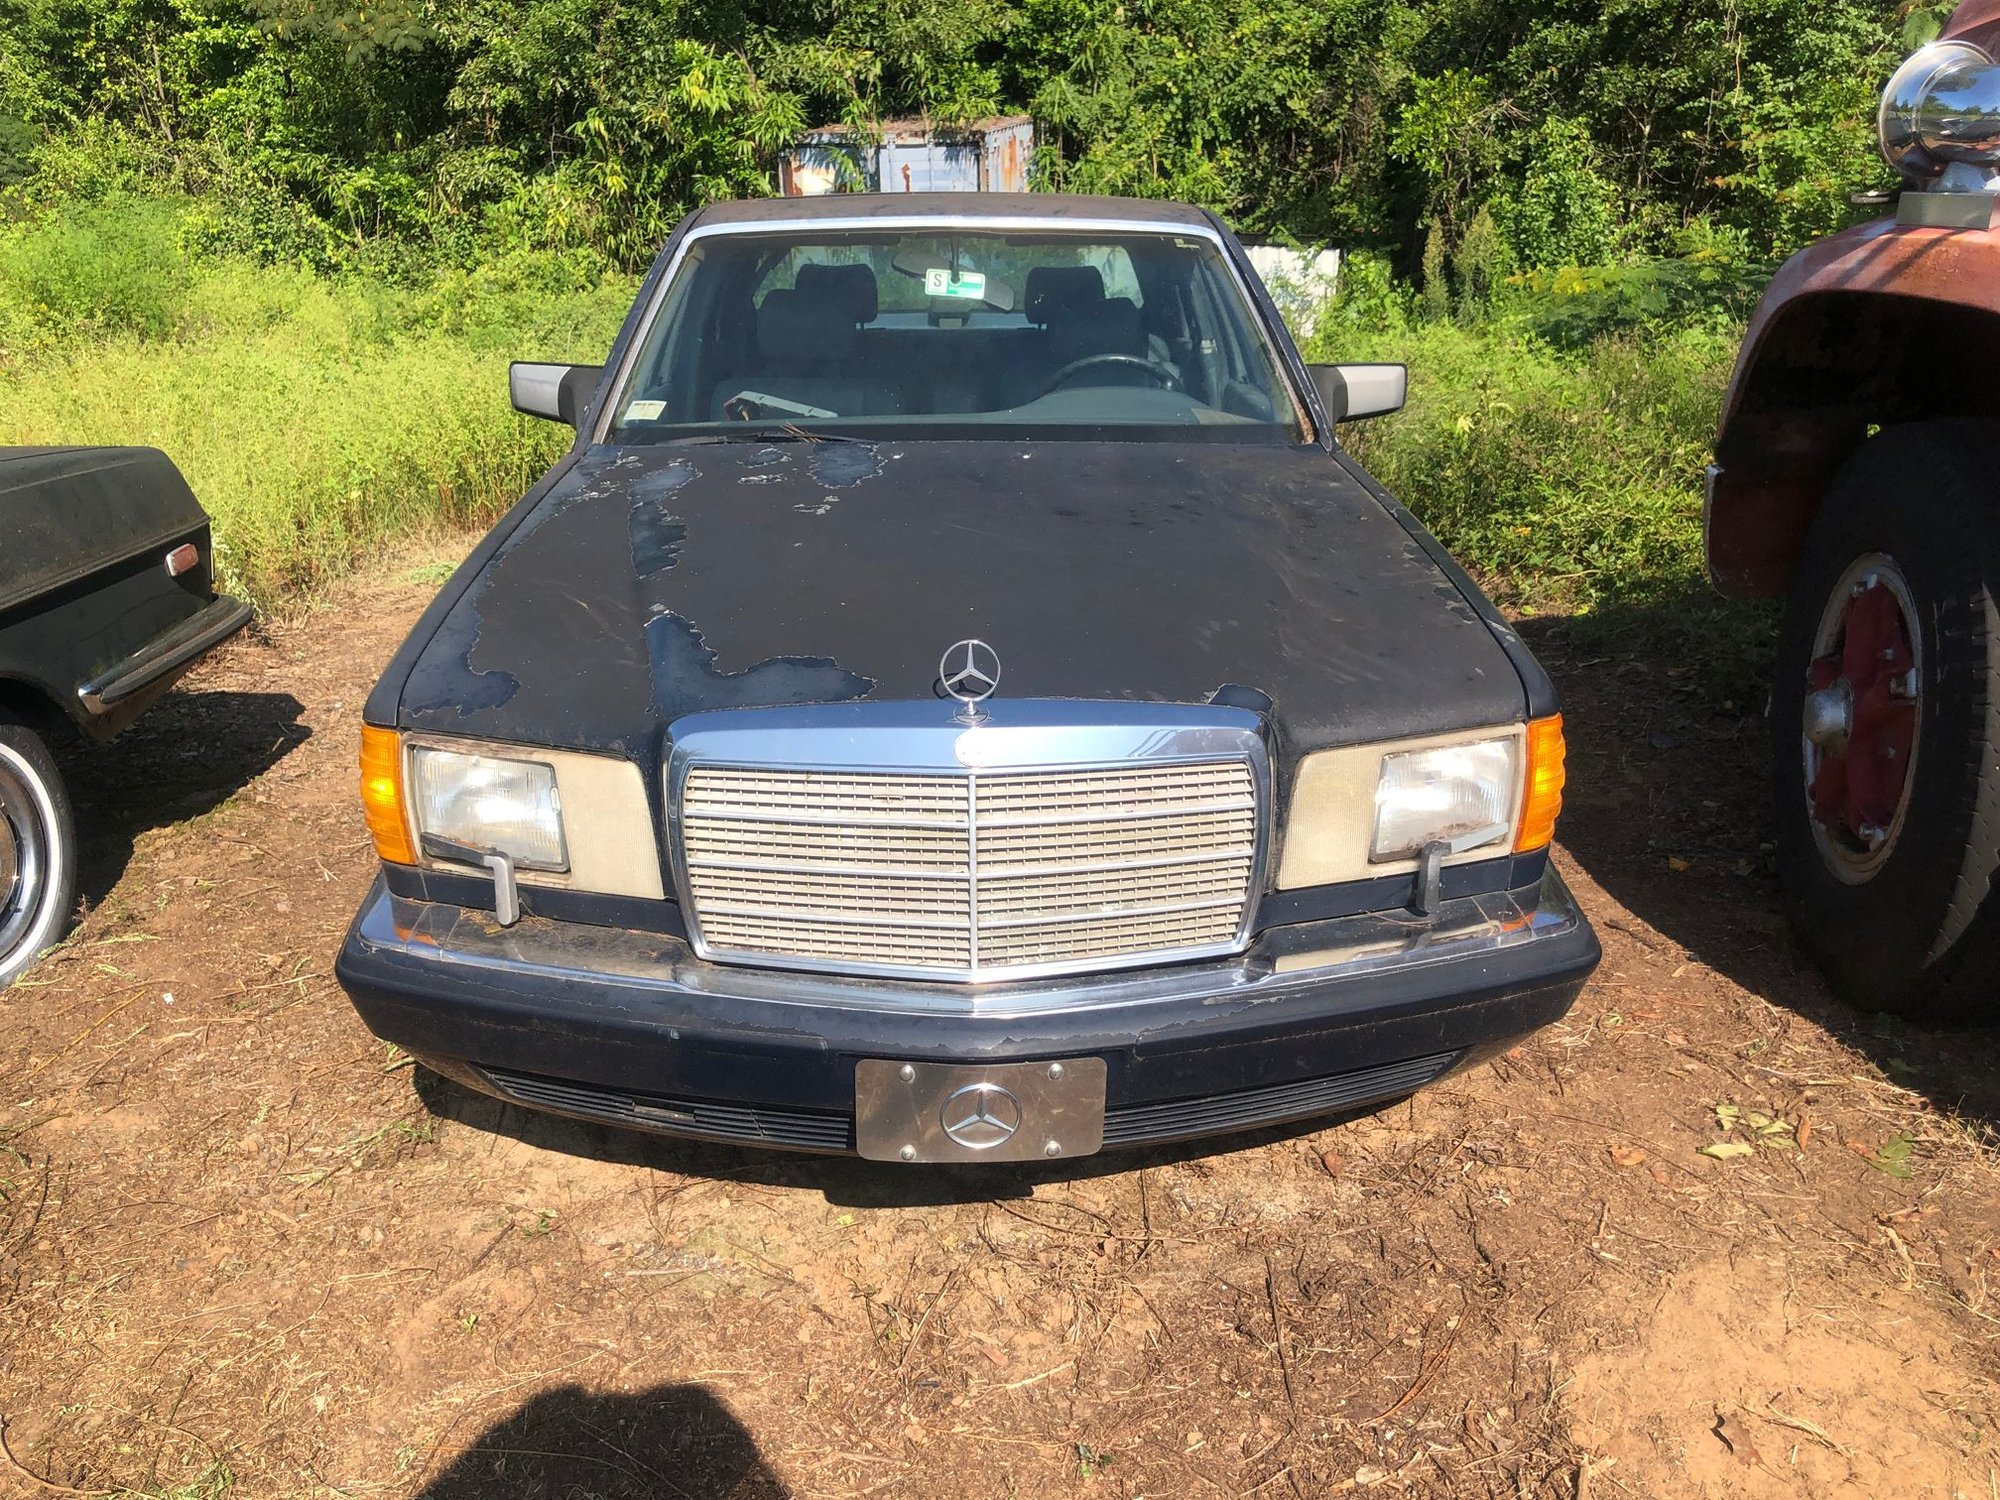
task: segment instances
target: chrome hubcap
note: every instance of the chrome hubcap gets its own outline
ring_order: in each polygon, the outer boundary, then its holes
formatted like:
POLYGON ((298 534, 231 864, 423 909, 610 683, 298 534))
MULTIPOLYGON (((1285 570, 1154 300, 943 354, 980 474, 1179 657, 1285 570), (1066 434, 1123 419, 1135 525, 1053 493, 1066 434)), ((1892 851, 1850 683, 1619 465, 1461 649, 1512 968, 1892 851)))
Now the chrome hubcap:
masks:
POLYGON ((47 866, 49 831, 41 813, 41 800, 23 768, 10 759, 4 746, 0 746, 0 961, 4 961, 33 927, 39 914, 44 872, 47 866))
POLYGON ((1851 687, 1844 681, 1836 681, 1832 686, 1810 693, 1805 701, 1804 718, 1804 732, 1807 739, 1823 751, 1843 752, 1852 728, 1853 706, 1851 687))
POLYGON ((1856 884, 1869 878, 1891 852, 1906 815, 1921 716, 1921 639, 1914 602, 1899 566, 1885 554, 1866 554, 1848 567, 1829 594, 1815 637, 1802 714, 1801 743, 1808 810, 1815 841, 1828 868, 1843 881, 1856 884))

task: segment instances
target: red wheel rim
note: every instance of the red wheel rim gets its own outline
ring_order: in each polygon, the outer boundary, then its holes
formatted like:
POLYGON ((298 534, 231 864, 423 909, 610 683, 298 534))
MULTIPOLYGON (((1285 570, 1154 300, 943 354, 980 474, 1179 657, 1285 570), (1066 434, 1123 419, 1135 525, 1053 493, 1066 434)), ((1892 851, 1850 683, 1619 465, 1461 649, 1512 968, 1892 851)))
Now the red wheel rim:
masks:
POLYGON ((1886 555, 1872 554, 1858 559, 1843 574, 1826 602, 1808 670, 1802 728, 1807 802, 1815 837, 1831 869, 1845 880, 1866 879, 1882 863, 1893 846, 1907 809, 1921 717, 1921 642, 1913 600, 1899 567, 1886 555))

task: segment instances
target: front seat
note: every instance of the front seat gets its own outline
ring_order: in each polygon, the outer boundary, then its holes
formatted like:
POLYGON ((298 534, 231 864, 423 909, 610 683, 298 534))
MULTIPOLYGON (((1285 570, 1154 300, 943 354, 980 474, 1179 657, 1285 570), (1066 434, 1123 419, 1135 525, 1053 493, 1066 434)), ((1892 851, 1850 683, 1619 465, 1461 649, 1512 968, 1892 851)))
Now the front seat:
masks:
MULTIPOLYGON (((1041 356, 1027 369, 1013 376, 1012 404, 1033 400, 1056 372, 1075 361, 1099 355, 1120 354, 1144 359, 1149 350, 1140 309, 1128 298, 1106 298, 1100 270, 1087 266, 1040 266, 1030 269, 1025 284, 1024 310, 1029 322, 1044 329, 1041 356)), ((1078 379, 1097 385, 1151 384, 1142 371, 1105 365, 1078 379)))
POLYGON ((755 313, 755 358, 749 371, 718 383, 711 396, 712 419, 825 420, 779 406, 756 407, 756 394, 844 417, 894 415, 905 410, 901 389, 866 369, 860 325, 874 317, 876 291, 873 273, 866 266, 801 266, 794 288, 768 290, 755 313))

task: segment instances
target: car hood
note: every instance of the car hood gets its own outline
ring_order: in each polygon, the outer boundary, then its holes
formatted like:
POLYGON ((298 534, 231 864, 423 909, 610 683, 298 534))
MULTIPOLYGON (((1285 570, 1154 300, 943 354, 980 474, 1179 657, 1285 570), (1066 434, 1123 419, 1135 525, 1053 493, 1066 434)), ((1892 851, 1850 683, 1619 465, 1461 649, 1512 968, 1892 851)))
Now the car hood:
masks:
POLYGON ((656 758, 667 726, 682 715, 709 709, 936 696, 939 655, 964 637, 990 642, 1004 663, 995 712, 1011 697, 1205 702, 1227 684, 1269 695, 1280 739, 1298 750, 1516 721, 1526 710, 1522 679, 1487 623, 1405 523, 1324 450, 1291 446, 987 439, 977 440, 722 442, 588 450, 490 547, 475 555, 455 600, 406 651, 398 720, 406 728, 656 758))

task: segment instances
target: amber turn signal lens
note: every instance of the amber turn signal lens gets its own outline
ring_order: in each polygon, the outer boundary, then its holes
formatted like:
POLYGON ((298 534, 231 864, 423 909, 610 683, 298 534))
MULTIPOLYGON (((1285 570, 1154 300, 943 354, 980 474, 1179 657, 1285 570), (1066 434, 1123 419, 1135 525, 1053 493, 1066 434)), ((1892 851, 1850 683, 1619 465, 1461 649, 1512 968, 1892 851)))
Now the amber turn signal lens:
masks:
POLYGON ((1565 781, 1565 744, 1561 714, 1530 721, 1526 727, 1526 774, 1515 852, 1530 852, 1551 843, 1562 804, 1565 781))
POLYGON ((369 829, 379 858, 390 863, 414 864, 418 861, 410 838, 404 806, 401 738, 395 730, 364 725, 361 732, 361 793, 369 829))

